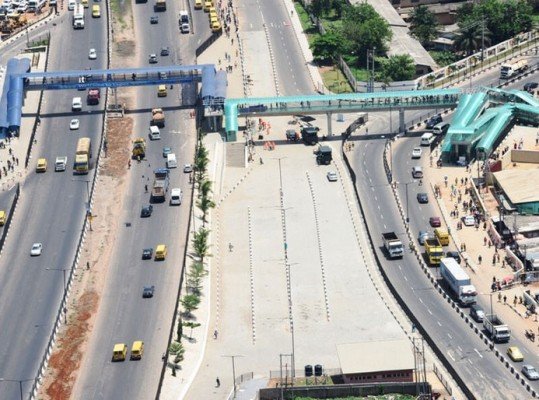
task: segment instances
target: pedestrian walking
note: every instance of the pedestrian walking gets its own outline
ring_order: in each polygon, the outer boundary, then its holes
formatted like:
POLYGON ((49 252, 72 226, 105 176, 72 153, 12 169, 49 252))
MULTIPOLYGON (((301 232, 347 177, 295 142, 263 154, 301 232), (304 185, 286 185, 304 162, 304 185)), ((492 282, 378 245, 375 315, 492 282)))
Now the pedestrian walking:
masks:
POLYGON ((482 261, 482 257, 480 254, 478 257, 478 264, 481 265, 482 261))
POLYGON ((502 295, 500 291, 498 294, 498 302, 501 302, 502 298, 502 295))
POLYGON ((507 302, 507 297, 505 294, 503 297, 504 304, 508 303, 507 302))
POLYGON ((216 381, 216 387, 220 387, 220 380, 217 376, 216 381))
POLYGON ((216 329, 214 332, 214 336, 213 334, 214 339, 217 339, 218 335, 218 331, 216 329))
POLYGON ((484 246, 488 245, 487 244, 487 239, 488 238, 484 237, 484 246))
POLYGON ((229 242, 229 252, 232 252, 233 251, 233 247, 232 243, 229 242))
POLYGON ((148 193, 148 186, 149 185, 145 184, 145 192, 148 193))
POLYGON ((496 258, 494 254, 492 260, 492 266, 495 266, 496 262, 496 258))

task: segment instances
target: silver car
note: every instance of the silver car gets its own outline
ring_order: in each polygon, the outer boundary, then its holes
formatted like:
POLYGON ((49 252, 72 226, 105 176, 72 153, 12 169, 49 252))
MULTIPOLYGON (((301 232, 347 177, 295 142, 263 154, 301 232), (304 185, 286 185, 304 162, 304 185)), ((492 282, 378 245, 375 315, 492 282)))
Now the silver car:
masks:
POLYGON ((522 369, 522 373, 530 380, 539 380, 539 372, 531 365, 523 365, 522 369))

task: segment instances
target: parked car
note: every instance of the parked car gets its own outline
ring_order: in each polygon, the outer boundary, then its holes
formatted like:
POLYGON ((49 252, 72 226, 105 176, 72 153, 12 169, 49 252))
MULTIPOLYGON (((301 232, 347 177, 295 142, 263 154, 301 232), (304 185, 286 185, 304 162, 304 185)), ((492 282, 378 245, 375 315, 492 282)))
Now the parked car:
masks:
POLYGON ((429 194, 425 193, 421 192, 422 193, 417 193, 417 199, 420 204, 425 204, 429 202, 428 195, 429 194))
POLYGON ((531 365, 523 365, 522 369, 522 373, 530 380, 539 380, 539 372, 531 365))
POLYGON ((426 126, 427 129, 431 129, 435 127, 434 126, 443 121, 443 119, 441 115, 439 114, 433 116, 427 121, 426 126))
POLYGON ((485 314, 483 309, 477 304, 473 304, 470 308, 470 315, 474 320, 478 322, 482 322, 484 320, 485 314))
POLYGON ((463 217, 462 216, 462 221, 465 226, 474 226, 476 222, 474 217, 471 215, 467 215, 463 217))
POLYGON ((432 227, 441 227, 441 222, 440 217, 430 217, 429 222, 432 227))

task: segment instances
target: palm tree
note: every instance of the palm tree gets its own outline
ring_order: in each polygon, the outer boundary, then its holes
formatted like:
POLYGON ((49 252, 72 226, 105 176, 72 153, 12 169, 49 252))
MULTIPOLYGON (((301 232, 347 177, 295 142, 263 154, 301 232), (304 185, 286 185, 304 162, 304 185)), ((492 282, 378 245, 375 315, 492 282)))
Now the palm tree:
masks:
POLYGON ((208 194, 212 191, 211 186, 212 186, 212 182, 207 179, 202 180, 199 187, 199 196, 203 198, 208 196, 208 194))
POLYGON ((485 46, 490 43, 490 38, 491 32, 487 28, 483 26, 482 20, 480 23, 474 23, 461 27, 460 33, 455 40, 455 45, 458 50, 465 52, 466 56, 481 48, 482 43, 484 39, 485 46))
POLYGON ((192 241, 195 253, 200 260, 203 265, 204 257, 208 255, 209 246, 208 244, 209 230, 205 228, 201 228, 196 232, 194 233, 194 237, 192 241))
POLYGON ((181 300, 181 303, 187 316, 190 316, 192 311, 196 310, 198 307, 201 301, 199 296, 192 294, 187 294, 189 295, 185 295, 181 300))
POLYGON ((192 331, 193 329, 198 327, 202 325, 200 323, 192 322, 185 322, 182 324, 186 327, 191 328, 189 338, 191 341, 192 337, 192 331))
POLYGON ((202 197, 201 199, 197 200, 196 204, 197 206, 203 213, 202 220, 203 218, 203 227, 207 221, 207 214, 210 208, 214 208, 215 204, 212 200, 207 197, 202 197))

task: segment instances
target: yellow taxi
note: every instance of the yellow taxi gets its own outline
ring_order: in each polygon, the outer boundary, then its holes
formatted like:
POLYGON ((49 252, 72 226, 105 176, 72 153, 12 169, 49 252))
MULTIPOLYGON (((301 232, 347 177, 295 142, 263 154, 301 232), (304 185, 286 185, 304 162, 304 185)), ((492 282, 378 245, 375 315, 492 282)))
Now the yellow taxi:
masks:
POLYGON ((7 216, 5 211, 1 210, 0 211, 0 226, 4 226, 5 225, 7 216))
POLYGON ((165 260, 167 253, 167 246, 163 244, 160 244, 156 246, 155 259, 156 261, 161 260, 165 260))
POLYGON ((202 0, 195 0, 195 3, 194 8, 197 9, 201 9, 203 8, 203 4, 202 0))
POLYGON ((89 1, 87 0, 81 0, 81 4, 82 4, 84 8, 89 8, 89 1))
POLYGON ((209 7, 208 11, 210 15, 212 14, 217 15, 217 12, 215 7, 214 6, 210 6, 212 7, 209 7))
POLYGON ((123 361, 126 359, 127 351, 127 345, 123 343, 117 343, 119 344, 115 344, 113 350, 112 361, 123 361))
POLYGON ((166 85, 159 85, 158 87, 158 91, 157 93, 158 97, 166 97, 167 95, 167 90, 166 85))
POLYGON ((134 341, 131 350, 131 357, 130 355, 131 360, 140 360, 142 357, 144 350, 144 342, 142 341, 134 341))
POLYGON ((213 7, 213 1, 211 0, 205 0, 204 3, 204 10, 205 12, 209 12, 210 8, 213 7))
POLYGON ((211 28, 213 32, 219 32, 221 29, 221 25, 219 21, 217 21, 211 24, 211 28))
POLYGON ((37 162, 36 171, 37 172, 46 172, 47 166, 47 162, 46 158, 39 158, 37 162))
POLYGON ((95 18, 100 18, 101 16, 100 9, 100 5, 93 5, 92 8, 92 17, 95 18))
POLYGON ((217 17, 215 16, 210 15, 210 26, 211 28, 214 23, 218 23, 219 21, 217 17))
POLYGON ((524 360, 524 358, 521 352, 518 347, 514 346, 510 346, 507 350, 507 354, 511 360, 512 360, 516 362, 520 362, 524 360))

